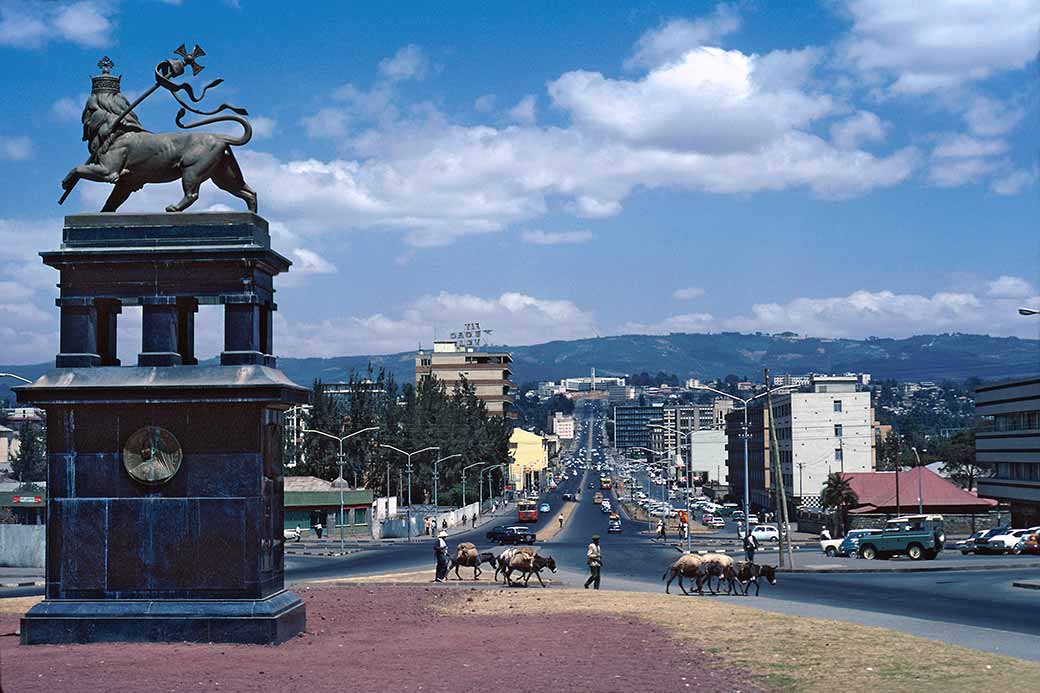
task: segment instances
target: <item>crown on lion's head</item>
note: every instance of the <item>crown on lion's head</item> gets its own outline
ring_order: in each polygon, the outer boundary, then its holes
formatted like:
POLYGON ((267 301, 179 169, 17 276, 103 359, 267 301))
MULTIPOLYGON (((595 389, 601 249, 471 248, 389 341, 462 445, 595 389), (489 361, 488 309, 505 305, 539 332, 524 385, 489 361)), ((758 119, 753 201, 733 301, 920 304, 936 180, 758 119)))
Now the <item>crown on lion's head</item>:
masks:
MULTIPOLYGON (((92 91, 86 102, 82 115, 83 133, 82 140, 88 142, 88 150, 93 154, 111 134, 112 124, 130 108, 130 103, 120 92, 121 77, 109 74, 114 63, 106 56, 97 64, 103 73, 92 77, 92 91)), ((133 131, 144 131, 135 113, 130 112, 123 117, 118 126, 120 130, 133 131)))

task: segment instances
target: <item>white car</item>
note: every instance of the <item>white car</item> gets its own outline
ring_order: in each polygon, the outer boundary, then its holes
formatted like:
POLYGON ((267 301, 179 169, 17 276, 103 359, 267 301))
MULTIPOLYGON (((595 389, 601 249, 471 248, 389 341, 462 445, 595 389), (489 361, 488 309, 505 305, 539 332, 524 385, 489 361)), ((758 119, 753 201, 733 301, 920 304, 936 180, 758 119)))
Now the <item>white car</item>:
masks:
POLYGON ((976 553, 1012 553, 1021 539, 1027 535, 1040 530, 1040 526, 1027 529, 1011 529, 1004 533, 989 537, 984 543, 976 543, 976 553))
POLYGON ((725 528, 725 520, 720 517, 713 517, 705 523, 710 527, 717 529, 725 528))
POLYGON ((779 541, 780 534, 778 529, 774 526, 768 525, 759 525, 752 528, 751 535, 761 544, 766 542, 770 542, 774 543, 779 541))
POLYGON ((756 514, 752 514, 748 516, 747 521, 749 525, 754 525, 760 522, 760 520, 756 514))

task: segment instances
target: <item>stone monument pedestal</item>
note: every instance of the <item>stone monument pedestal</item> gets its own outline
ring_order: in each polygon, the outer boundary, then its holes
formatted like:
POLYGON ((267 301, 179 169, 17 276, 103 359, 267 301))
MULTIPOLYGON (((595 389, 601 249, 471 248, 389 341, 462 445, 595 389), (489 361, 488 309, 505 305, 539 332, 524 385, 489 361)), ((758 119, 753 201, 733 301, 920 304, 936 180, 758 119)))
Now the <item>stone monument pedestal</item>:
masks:
POLYGON ((60 271, 61 347, 55 370, 16 390, 19 403, 42 407, 47 411, 49 456, 46 597, 22 618, 22 644, 110 641, 191 641, 278 643, 305 629, 305 606, 296 594, 284 590, 282 432, 285 410, 308 399, 308 391, 277 371, 271 347, 272 277, 291 263, 271 249, 266 221, 251 213, 132 215, 96 214, 67 217, 62 248, 41 256, 60 271), (194 314, 199 303, 225 305, 225 348, 218 365, 198 365, 194 353, 194 314), (143 307, 142 349, 136 366, 120 368, 116 353, 116 317, 127 304, 143 307))

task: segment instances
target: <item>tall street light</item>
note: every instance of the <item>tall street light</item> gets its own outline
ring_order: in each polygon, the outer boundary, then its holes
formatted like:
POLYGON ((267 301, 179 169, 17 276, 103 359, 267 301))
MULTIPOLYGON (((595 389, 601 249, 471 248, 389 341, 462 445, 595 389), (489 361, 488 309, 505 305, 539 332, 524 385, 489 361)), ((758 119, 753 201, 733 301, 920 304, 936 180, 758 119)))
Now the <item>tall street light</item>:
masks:
MULTIPOLYGON (((469 469, 483 464, 483 462, 478 462, 467 466, 463 467, 462 472, 462 504, 464 508, 466 505, 466 481, 465 472, 469 469)), ((480 485, 480 481, 478 478, 478 488, 480 485)))
POLYGON ((392 450, 406 456, 407 460, 406 469, 408 480, 408 500, 407 523, 407 538, 410 543, 411 539, 411 510, 412 502, 411 495, 412 479, 411 477, 413 469, 411 460, 413 456, 425 452, 440 449, 435 446, 431 446, 411 452, 407 452, 391 445, 381 444, 380 447, 392 450))
MULTIPOLYGON (((749 503, 749 476, 748 441, 749 437, 748 406, 753 400, 760 398, 781 390, 788 390, 798 386, 786 385, 766 390, 749 398, 743 399, 723 391, 703 385, 695 385, 694 389, 709 391, 741 403, 743 407, 743 420, 742 437, 744 441, 744 510, 745 524, 750 516, 749 503)), ((786 497, 783 502, 787 502, 786 497)), ((750 527, 746 528, 750 532, 750 527)))
MULTIPOLYGON (((633 449, 642 451, 647 452, 655 456, 662 455, 666 455, 670 453, 667 451, 656 451, 650 448, 638 446, 633 447, 628 449, 633 449)), ((652 520, 648 518, 648 529, 652 529, 652 520)))
POLYGON ((454 454, 444 457, 438 458, 434 463, 434 506, 439 508, 438 496, 439 480, 439 463, 462 456, 461 454, 454 454))
MULTIPOLYGON (((339 470, 339 474, 336 480, 332 481, 332 486, 339 489, 340 495, 340 516, 339 520, 340 530, 340 548, 342 553, 345 547, 344 530, 344 489, 347 485, 343 477, 343 467, 345 463, 345 456, 343 448, 344 441, 363 433, 379 430, 379 427, 368 427, 344 436, 337 436, 315 429, 303 429, 303 433, 309 433, 323 436, 338 441, 339 445, 339 451, 337 455, 337 463, 339 470)), ((357 480, 355 471, 355 489, 357 486, 357 480)))
POLYGON ((0 373, 0 377, 9 377, 23 382, 27 384, 32 384, 33 381, 13 373, 0 373))
POLYGON ((923 473, 921 467, 921 461, 920 456, 916 447, 910 446, 916 458, 918 470, 918 490, 919 514, 923 514, 922 480, 923 473))
POLYGON ((495 469, 507 466, 506 462, 501 464, 492 465, 479 470, 478 486, 480 487, 480 503, 483 504, 483 475, 486 471, 488 473, 489 495, 489 502, 493 495, 491 486, 492 482, 491 477, 491 472, 495 469))
POLYGON ((1040 309, 1035 309, 1022 307, 1018 309, 1018 313, 1023 316, 1031 316, 1040 315, 1040 309))

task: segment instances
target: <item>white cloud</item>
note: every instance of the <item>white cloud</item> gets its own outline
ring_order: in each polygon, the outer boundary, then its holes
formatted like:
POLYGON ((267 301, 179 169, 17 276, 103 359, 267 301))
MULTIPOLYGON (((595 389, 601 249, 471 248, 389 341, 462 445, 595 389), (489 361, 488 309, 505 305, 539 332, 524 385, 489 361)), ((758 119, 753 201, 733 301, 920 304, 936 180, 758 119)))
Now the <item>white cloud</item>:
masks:
POLYGON ((673 292, 672 297, 677 300, 690 300, 698 298, 705 294, 705 289, 698 287, 687 287, 678 289, 673 292))
POLYGON ((843 48, 848 60, 869 78, 883 78, 892 92, 916 94, 933 92, 983 80, 997 73, 1024 68, 1037 54, 1037 28, 1040 24, 1040 5, 1034 0, 1004 0, 1000 2, 975 2, 971 0, 933 0, 929 2, 908 2, 904 0, 853 0, 847 4, 853 20, 850 36, 843 48))
POLYGON ((253 129, 253 134, 255 138, 260 139, 271 137, 276 129, 277 123, 275 119, 263 116, 253 116, 248 119, 253 129))
POLYGON ((572 301, 540 298, 517 292, 507 292, 493 298, 443 292, 422 296, 406 305, 396 317, 382 313, 316 322, 289 323, 277 312, 275 342, 280 352, 294 355, 331 356, 347 354, 387 353, 415 349, 418 343, 431 344, 436 329, 438 337, 466 322, 478 321, 492 331, 492 342, 511 345, 537 343, 553 339, 571 339, 592 336, 597 332, 592 314, 579 308, 572 301))
POLYGON ((326 274, 335 273, 337 270, 333 264, 313 251, 302 248, 296 248, 291 251, 294 261, 292 271, 299 274, 326 274))
POLYGON ((64 97, 57 100, 52 104, 51 113, 56 119, 66 121, 79 121, 83 110, 83 105, 86 100, 85 94, 83 98, 75 99, 68 97, 64 97))
POLYGON ((1003 275, 987 284, 987 295, 996 298, 1023 299, 1036 295, 1036 289, 1027 281, 1019 277, 1003 275))
POLYGON ((1036 175, 1025 169, 1016 169, 1003 176, 994 179, 989 188, 996 194, 1001 195, 1015 195, 1036 183, 1036 175))
POLYGON ((830 126, 831 141, 841 149, 854 149, 865 143, 875 143, 884 140, 889 125, 884 122, 874 113, 867 111, 859 111, 855 114, 835 123, 830 126))
POLYGON ((549 93, 555 104, 567 110, 578 126, 602 133, 610 138, 642 145, 708 154, 755 151, 836 110, 830 96, 806 92, 801 84, 814 52, 775 52, 763 57, 715 48, 700 48, 686 52, 680 59, 652 70, 639 80, 610 79, 597 72, 570 71, 549 84, 549 93))
POLYGON ((790 331, 813 336, 861 338, 871 335, 900 338, 918 334, 958 332, 1035 337, 1035 327, 1017 317, 1016 306, 1040 303, 1040 297, 1028 283, 1016 277, 1002 277, 989 283, 985 294, 966 292, 938 292, 931 295, 901 294, 886 290, 876 291, 860 290, 841 296, 817 298, 799 297, 783 303, 765 303, 752 305, 750 314, 723 318, 707 313, 692 313, 673 316, 654 323, 626 323, 619 328, 623 332, 660 334, 689 331, 698 332, 712 331, 771 332, 790 331))
POLYGON ((533 125, 536 119, 536 109, 537 103, 535 95, 526 95, 512 108, 507 113, 512 121, 525 125, 533 125))
POLYGON ((540 245, 579 244, 588 242, 593 240, 595 236, 590 230, 582 230, 562 232, 555 232, 539 230, 525 230, 522 234, 522 241, 529 244, 540 245))
POLYGON ((1015 105, 1006 103, 985 96, 974 96, 963 116, 974 134, 985 137, 999 136, 1006 134, 1015 128, 1025 115, 1025 109, 1015 105))
POLYGON ((494 108, 496 98, 494 94, 485 94, 476 98, 474 102, 474 108, 479 112, 486 113, 491 112, 494 108))
POLYGON ((978 158, 965 158, 961 159, 942 159, 934 161, 930 166, 928 174, 929 182, 939 187, 956 187, 977 182, 993 173, 1000 168, 1001 163, 990 159, 978 158))
POLYGON ((931 183, 940 187, 953 187, 977 182, 1008 167, 1008 162, 1002 158, 997 158, 1008 150, 1006 141, 995 139, 983 139, 961 134, 962 135, 945 135, 938 140, 933 150, 928 178, 931 183))
POLYGON ((66 41, 83 47, 96 48, 111 44, 111 34, 114 27, 111 17, 116 10, 110 3, 85 1, 69 3, 31 2, 4 2, 0 7, 0 44, 22 48, 38 48, 52 41, 66 41))
POLYGON ((31 138, 24 136, 0 136, 0 160, 9 161, 19 161, 27 159, 31 157, 33 152, 33 144, 31 138))
POLYGON ((326 108, 321 108, 313 116, 305 117, 301 120, 309 137, 316 138, 342 138, 347 134, 348 116, 342 109, 326 108))
POLYGON ((426 57, 420 48, 412 43, 399 49, 392 57, 382 60, 379 64, 379 73, 388 79, 395 81, 410 79, 422 79, 427 72, 429 66, 426 57))
POLYGON ((940 158, 961 158, 990 156, 1004 153, 1007 149, 1007 143, 1002 140, 986 140, 963 135, 950 135, 942 138, 936 145, 933 151, 933 156, 940 158))
POLYGON ((738 31, 742 23, 740 17, 731 5, 719 4, 712 15, 694 20, 678 19, 670 21, 658 28, 644 33, 636 43, 633 55, 624 62, 627 69, 655 67, 679 59, 689 50, 707 45, 718 45, 718 39, 738 31))

